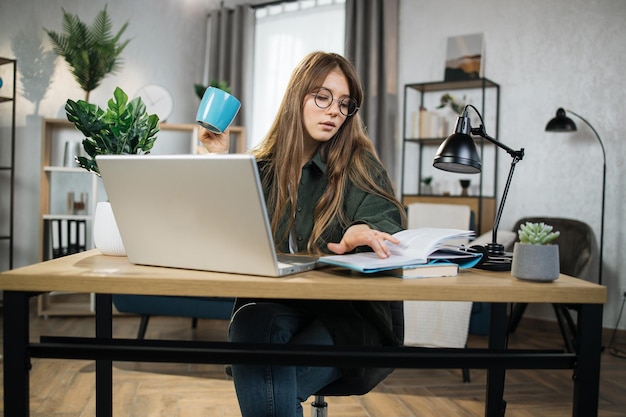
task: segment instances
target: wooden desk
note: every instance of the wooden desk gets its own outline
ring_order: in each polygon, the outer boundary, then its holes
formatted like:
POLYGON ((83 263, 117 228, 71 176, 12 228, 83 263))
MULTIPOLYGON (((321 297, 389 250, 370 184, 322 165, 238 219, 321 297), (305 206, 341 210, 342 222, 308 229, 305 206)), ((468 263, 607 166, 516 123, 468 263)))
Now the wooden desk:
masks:
POLYGON ((412 368, 479 368, 488 369, 485 416, 503 416, 506 404, 503 399, 505 369, 574 369, 573 417, 597 417, 601 345, 602 307, 606 299, 606 288, 564 275, 552 283, 534 283, 517 280, 508 273, 472 270, 464 271, 457 277, 407 280, 388 277, 370 278, 331 268, 307 272, 283 278, 274 278, 130 265, 125 257, 106 257, 93 250, 10 271, 0 274, 0 289, 4 289, 4 414, 12 417, 29 416, 29 361, 31 357, 96 359, 96 410, 98 417, 111 416, 112 387, 112 360, 226 363, 263 363, 399 367, 412 368), (406 347, 370 349, 360 348, 267 346, 209 342, 143 341, 112 338, 111 309, 111 293, 161 295, 277 298, 343 300, 431 300, 493 302, 488 349, 426 349, 406 347), (506 306, 510 302, 545 303, 583 303, 578 319, 578 350, 575 355, 557 351, 523 351, 506 348, 507 323, 506 306), (29 343, 28 298, 35 294, 49 291, 96 292, 96 338, 42 338, 39 343, 29 343))

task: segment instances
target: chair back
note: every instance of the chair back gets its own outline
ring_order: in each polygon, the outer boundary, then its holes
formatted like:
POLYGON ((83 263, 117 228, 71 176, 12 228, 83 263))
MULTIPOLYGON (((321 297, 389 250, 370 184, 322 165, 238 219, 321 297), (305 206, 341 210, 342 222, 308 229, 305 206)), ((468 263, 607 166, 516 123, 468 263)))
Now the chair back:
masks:
MULTIPOLYGON (((472 306, 472 302, 407 301, 404 303, 405 325, 405 335, 404 344, 413 346, 462 348, 466 345, 472 306)), ((433 227, 450 228, 467 230, 471 228, 471 208, 466 205, 419 203, 408 204, 407 210, 408 228, 433 227)), ((460 239, 450 243, 458 245, 467 244, 468 240, 460 239)))
MULTIPOLYGON (((471 221, 472 213, 470 207, 466 205, 425 203, 412 203, 407 206, 408 229, 427 227, 446 228, 469 230, 471 227, 471 221)), ((459 245, 469 243, 464 238, 450 243, 459 245)))
MULTIPOLYGON (((596 243, 594 234, 590 226, 583 222, 575 219, 552 217, 540 217, 526 217, 518 220, 513 229, 516 233, 521 225, 527 222, 538 223, 542 222, 553 227, 555 231, 560 231, 560 236, 552 243, 559 244, 559 250, 560 272, 572 276, 592 281, 597 278, 592 271, 596 249, 596 243)), ((520 241, 518 236, 516 241, 520 241)))

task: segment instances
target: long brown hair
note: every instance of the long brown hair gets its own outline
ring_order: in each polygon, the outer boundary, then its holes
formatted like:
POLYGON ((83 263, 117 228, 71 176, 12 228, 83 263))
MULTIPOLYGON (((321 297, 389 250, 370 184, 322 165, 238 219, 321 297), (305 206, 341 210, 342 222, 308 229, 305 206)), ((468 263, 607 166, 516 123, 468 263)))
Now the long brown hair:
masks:
MULTIPOLYGON (((265 160, 272 175, 264 175, 265 186, 272 183, 267 200, 268 211, 271 215, 272 231, 276 234, 279 222, 285 211, 290 207, 290 222, 294 222, 297 192, 289 192, 297 189, 301 176, 301 165, 305 133, 303 119, 305 96, 321 86, 330 71, 339 70, 347 79, 350 95, 361 106, 363 99, 363 90, 353 65, 342 56, 334 53, 315 52, 306 56, 294 70, 275 119, 266 137, 252 152, 259 161, 265 160)), ((320 145, 320 152, 327 165, 328 186, 315 207, 315 224, 306 250, 311 253, 320 253, 320 246, 327 244, 321 240, 325 230, 337 221, 343 228, 348 222, 342 209, 343 197, 350 182, 366 192, 378 195, 390 201, 398 207, 404 219, 404 208, 391 192, 377 184, 381 178, 388 183, 388 177, 364 128, 358 112, 346 119, 341 127, 332 139, 320 145)), ((276 236, 278 242, 288 236, 276 236)))

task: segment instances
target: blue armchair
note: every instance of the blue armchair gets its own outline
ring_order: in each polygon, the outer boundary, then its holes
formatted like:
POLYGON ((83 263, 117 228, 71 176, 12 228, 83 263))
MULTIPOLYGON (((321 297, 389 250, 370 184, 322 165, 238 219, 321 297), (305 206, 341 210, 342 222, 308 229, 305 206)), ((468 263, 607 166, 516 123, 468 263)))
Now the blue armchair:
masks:
POLYGON ((141 320, 137 338, 144 339, 150 316, 165 316, 188 317, 192 319, 192 328, 196 327, 198 318, 217 319, 230 319, 234 302, 234 298, 198 297, 160 296, 138 295, 127 295, 113 295, 113 303, 115 307, 119 312, 124 313, 136 314, 141 316, 141 320))

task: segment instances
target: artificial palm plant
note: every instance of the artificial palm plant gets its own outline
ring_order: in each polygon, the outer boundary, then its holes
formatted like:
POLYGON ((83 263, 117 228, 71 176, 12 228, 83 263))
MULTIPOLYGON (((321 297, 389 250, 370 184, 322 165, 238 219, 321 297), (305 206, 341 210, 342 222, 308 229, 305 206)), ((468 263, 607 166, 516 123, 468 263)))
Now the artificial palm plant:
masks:
POLYGON ((116 34, 112 36, 112 23, 105 4, 104 9, 98 13, 91 27, 81 21, 79 17, 63 10, 63 33, 58 33, 44 28, 52 43, 54 52, 66 60, 76 81, 85 92, 85 101, 89 101, 89 95, 92 90, 99 86, 102 80, 107 74, 116 72, 121 66, 122 61, 120 55, 130 40, 120 41, 121 36, 128 26, 128 20, 116 34))

